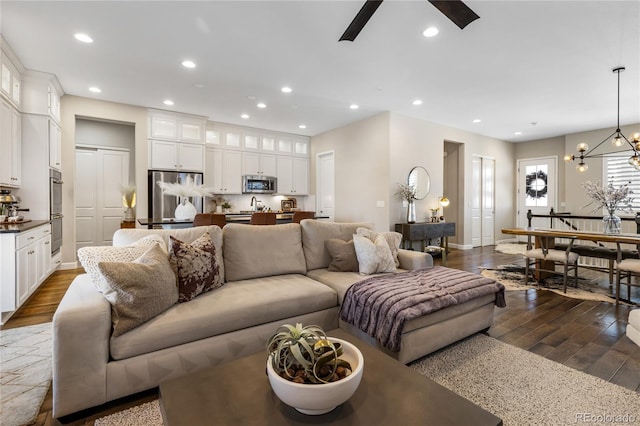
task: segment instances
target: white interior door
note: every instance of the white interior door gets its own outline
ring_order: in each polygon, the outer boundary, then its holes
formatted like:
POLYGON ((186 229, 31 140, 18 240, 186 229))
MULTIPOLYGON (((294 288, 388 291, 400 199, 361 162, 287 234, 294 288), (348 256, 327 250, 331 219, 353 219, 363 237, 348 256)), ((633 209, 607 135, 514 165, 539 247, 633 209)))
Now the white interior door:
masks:
POLYGON ((317 177, 316 184, 317 204, 316 211, 317 215, 325 216, 329 216, 329 220, 333 220, 335 216, 335 151, 331 151, 317 154, 317 177))
MULTIPOLYGON (((547 157, 517 160, 518 179, 517 190, 518 195, 517 200, 517 227, 528 227, 527 215, 527 211, 531 210, 533 214, 548 214, 552 206, 557 212, 557 157, 547 157)), ((520 239, 526 239, 525 236, 520 239)))
POLYGON ((495 160, 490 158, 484 158, 480 156, 472 156, 472 172, 471 205, 472 247, 495 245, 495 240, 495 160))
POLYGON ((129 155, 128 151, 110 150, 96 150, 77 148, 76 153, 76 174, 75 178, 76 186, 76 248, 98 245, 111 245, 114 232, 120 227, 124 209, 122 205, 122 187, 128 185, 129 179, 129 155))

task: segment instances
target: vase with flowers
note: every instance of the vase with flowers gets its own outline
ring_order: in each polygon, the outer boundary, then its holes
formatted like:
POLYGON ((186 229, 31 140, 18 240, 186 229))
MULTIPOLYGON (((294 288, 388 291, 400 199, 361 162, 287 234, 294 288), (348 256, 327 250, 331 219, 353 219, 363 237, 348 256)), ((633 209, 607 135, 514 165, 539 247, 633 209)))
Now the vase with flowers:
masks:
POLYGON ((122 186, 122 201, 123 205, 126 209, 124 219, 125 222, 135 222, 135 216, 133 210, 136 204, 136 190, 135 186, 128 185, 130 186, 122 186))
POLYGON ((184 182, 171 183, 163 182, 157 182, 164 194, 178 196, 178 204, 175 210, 175 219, 180 220, 193 220, 197 212, 197 208, 190 202, 190 197, 198 197, 211 196, 212 190, 201 185, 196 185, 191 177, 189 175, 184 182))
POLYGON ((629 188, 629 184, 624 184, 616 188, 611 181, 603 188, 599 182, 594 183, 587 181, 582 184, 592 201, 583 207, 596 205, 594 212, 602 208, 606 209, 607 213, 603 218, 604 230, 605 234, 620 234, 621 219, 614 213, 619 210, 632 213, 632 206, 633 198, 629 195, 634 192, 629 188))
POLYGON ((400 196, 404 200, 408 202, 407 211, 407 223, 416 223, 415 199, 416 201, 416 189, 414 185, 406 184, 399 184, 399 188, 396 194, 400 196))

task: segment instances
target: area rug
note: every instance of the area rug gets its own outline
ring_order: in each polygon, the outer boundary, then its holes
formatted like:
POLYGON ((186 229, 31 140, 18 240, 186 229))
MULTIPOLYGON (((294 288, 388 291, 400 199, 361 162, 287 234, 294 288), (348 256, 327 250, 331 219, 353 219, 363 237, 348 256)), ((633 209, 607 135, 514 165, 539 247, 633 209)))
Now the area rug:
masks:
POLYGON ((36 419, 51 382, 52 372, 52 327, 50 323, 16 328, 0 331, 0 424, 4 426, 15 426, 33 423, 36 419))
POLYGON ((524 255, 526 250, 526 244, 510 243, 500 243, 494 246, 495 251, 506 254, 519 255, 524 255))
MULTIPOLYGON (((473 402, 486 410, 503 419, 505 425, 557 425, 581 423, 593 423, 601 417, 600 423, 613 423, 612 419, 629 423, 640 420, 640 394, 518 348, 481 334, 477 334, 416 361, 408 366, 473 402)), ((157 400, 94 421, 96 426, 163 425, 157 400)))
POLYGON ((528 284, 524 286, 524 266, 518 265, 500 265, 495 268, 482 268, 480 275, 484 277, 495 279, 505 286, 506 291, 535 289, 548 290, 567 297, 585 300, 603 301, 604 302, 615 303, 615 298, 610 297, 608 293, 608 288, 600 286, 596 280, 585 278, 578 276, 578 287, 573 287, 573 276, 570 274, 566 293, 563 292, 563 276, 560 274, 555 274, 543 280, 539 285, 530 277, 528 284))

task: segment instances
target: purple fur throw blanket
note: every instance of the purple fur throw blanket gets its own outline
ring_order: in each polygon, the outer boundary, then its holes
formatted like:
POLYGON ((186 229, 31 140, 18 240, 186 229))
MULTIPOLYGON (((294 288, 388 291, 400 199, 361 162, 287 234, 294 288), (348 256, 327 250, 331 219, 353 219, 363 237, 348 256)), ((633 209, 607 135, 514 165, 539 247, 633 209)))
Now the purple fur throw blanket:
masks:
POLYGON ((406 322, 432 312, 468 301, 472 299, 490 294, 495 294, 495 304, 499 307, 506 307, 504 286, 492 279, 482 277, 472 273, 440 266, 433 268, 375 276, 353 284, 347 291, 340 310, 340 319, 358 328, 373 337, 383 346, 394 352, 399 352, 401 344, 401 333, 406 322))

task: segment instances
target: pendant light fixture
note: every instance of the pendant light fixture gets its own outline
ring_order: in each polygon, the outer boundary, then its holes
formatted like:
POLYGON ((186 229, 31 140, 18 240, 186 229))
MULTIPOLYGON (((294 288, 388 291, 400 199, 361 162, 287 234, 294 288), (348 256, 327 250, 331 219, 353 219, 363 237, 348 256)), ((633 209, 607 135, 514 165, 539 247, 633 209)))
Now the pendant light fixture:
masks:
POLYGON ((577 145, 578 155, 568 154, 564 157, 565 162, 579 160, 576 169, 580 172, 584 172, 588 170, 588 165, 584 160, 590 158, 599 158, 609 154, 625 152, 620 150, 604 153, 594 154, 593 152, 609 139, 613 147, 618 148, 628 144, 630 147, 631 152, 628 163, 640 172, 640 133, 635 133, 632 138, 627 138, 622 132, 620 128, 620 73, 624 71, 624 66, 613 68, 612 72, 617 73, 617 125, 616 130, 593 148, 589 150, 589 146, 585 143, 581 143, 577 145))

